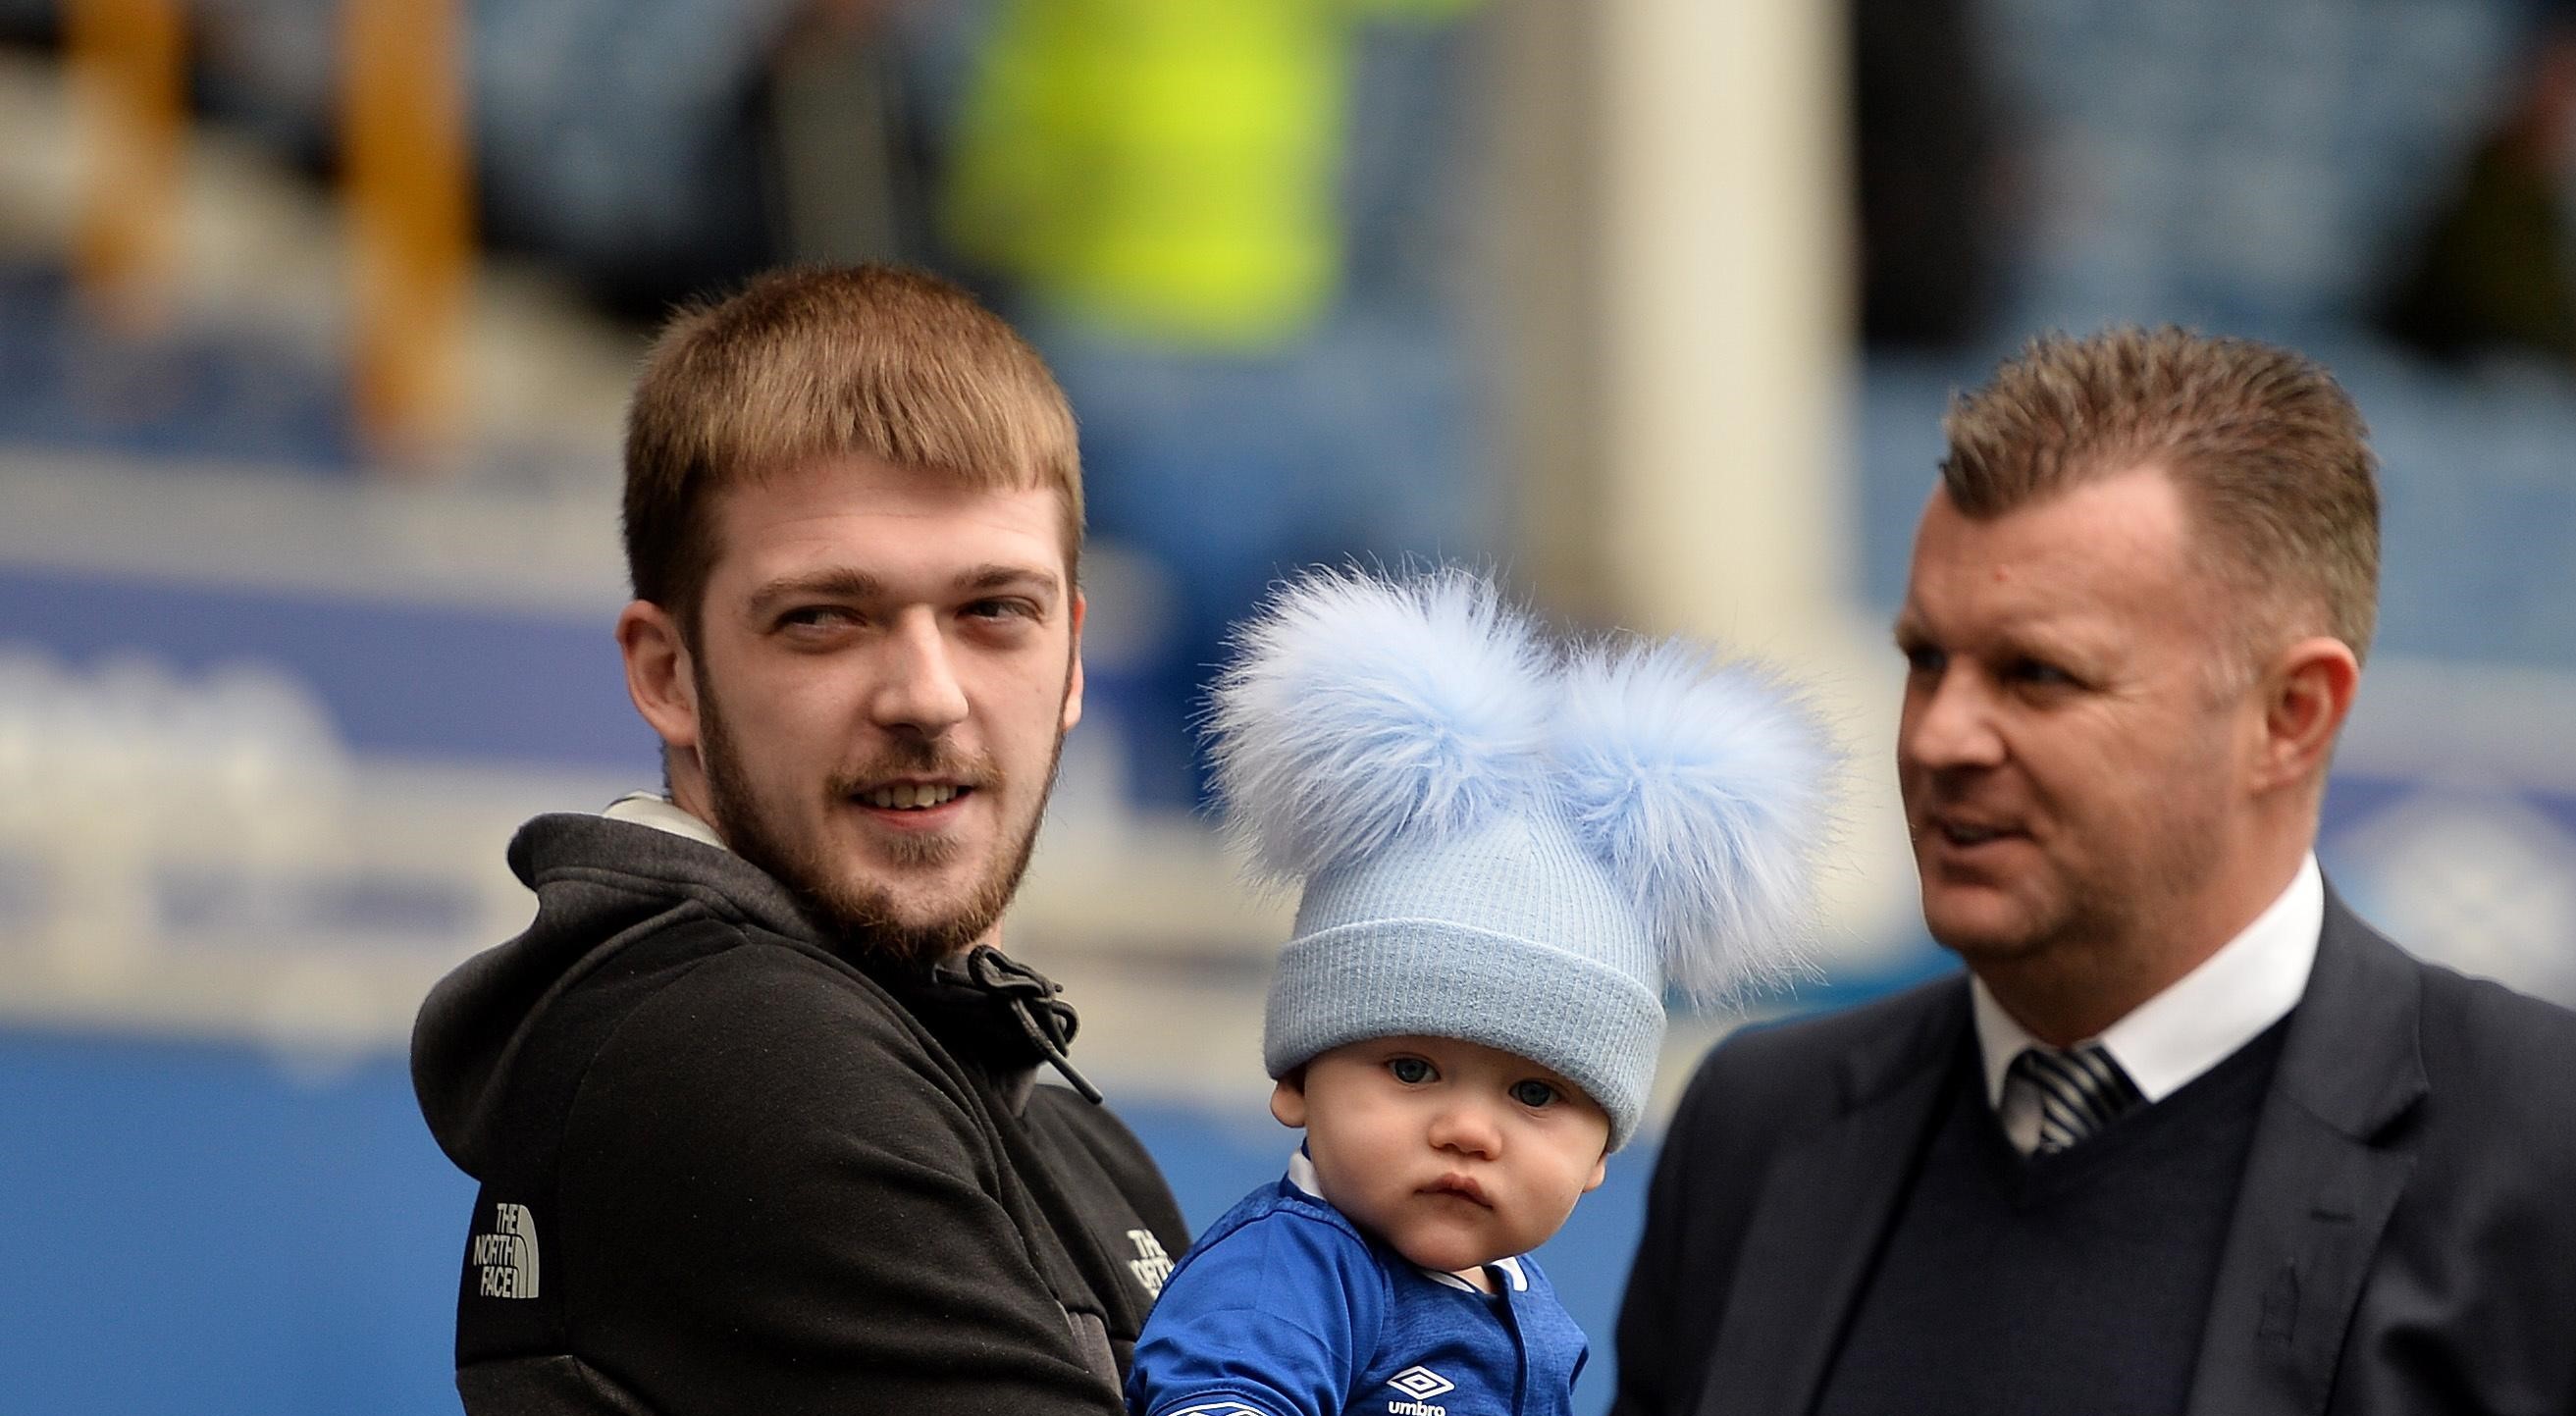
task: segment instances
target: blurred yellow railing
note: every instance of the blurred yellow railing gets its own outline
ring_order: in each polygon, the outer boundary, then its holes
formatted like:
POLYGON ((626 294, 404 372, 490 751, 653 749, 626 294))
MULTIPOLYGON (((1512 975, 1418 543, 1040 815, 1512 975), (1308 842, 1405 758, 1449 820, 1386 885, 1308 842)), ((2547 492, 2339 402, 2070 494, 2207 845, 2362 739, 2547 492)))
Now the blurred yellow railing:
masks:
MULTIPOLYGON (((462 413, 461 347, 475 257, 460 12, 453 0, 345 0, 341 13, 340 185, 351 251, 350 352, 355 419, 367 448, 383 466, 414 471, 439 465, 438 453, 453 443, 462 413)), ((81 145, 81 190, 72 264, 84 304, 115 329, 145 335, 166 325, 177 265, 187 88, 183 0, 64 0, 64 37, 81 145)))
POLYGON ((78 288, 92 314, 125 333, 149 333, 167 321, 171 270, 176 254, 178 196, 186 85, 182 18, 177 0, 65 0, 63 23, 70 94, 80 145, 81 180, 72 256, 78 288))

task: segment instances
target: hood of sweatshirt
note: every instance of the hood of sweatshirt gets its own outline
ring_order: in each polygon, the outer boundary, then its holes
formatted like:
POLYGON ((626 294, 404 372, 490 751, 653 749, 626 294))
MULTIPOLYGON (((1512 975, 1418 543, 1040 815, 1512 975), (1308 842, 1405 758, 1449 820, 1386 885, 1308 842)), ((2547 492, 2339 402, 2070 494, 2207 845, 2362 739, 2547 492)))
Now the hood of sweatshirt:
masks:
POLYGON ((507 855, 514 874, 537 894, 537 913, 525 932, 466 961, 431 989, 415 1021, 410 1060, 415 1091, 429 1129, 447 1155, 468 1175, 482 1176, 515 1061, 551 1001, 571 989, 672 910, 692 902, 745 928, 833 954, 887 990, 953 1052, 983 1068, 1007 1092, 1023 1098, 1039 1061, 1051 1062, 1093 1101, 1099 1096, 1063 1059, 1077 1023, 1055 984, 986 945, 911 972, 868 957, 863 941, 835 940, 775 878, 731 852, 651 826, 584 814, 553 814, 531 819, 514 836, 507 855))

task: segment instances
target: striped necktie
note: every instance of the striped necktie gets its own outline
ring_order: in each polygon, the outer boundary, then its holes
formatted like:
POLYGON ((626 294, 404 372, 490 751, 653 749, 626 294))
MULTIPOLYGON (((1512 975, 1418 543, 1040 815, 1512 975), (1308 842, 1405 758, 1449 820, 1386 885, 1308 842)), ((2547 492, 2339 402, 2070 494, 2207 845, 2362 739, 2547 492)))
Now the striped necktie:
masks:
POLYGON ((2025 1087, 2039 1102, 2040 1130, 2035 1151, 2045 1154, 2060 1152, 2085 1139, 2145 1100, 2135 1084, 2097 1042, 2066 1051, 2040 1046, 2028 1047, 2012 1059, 2007 1072, 2007 1084, 2025 1087))

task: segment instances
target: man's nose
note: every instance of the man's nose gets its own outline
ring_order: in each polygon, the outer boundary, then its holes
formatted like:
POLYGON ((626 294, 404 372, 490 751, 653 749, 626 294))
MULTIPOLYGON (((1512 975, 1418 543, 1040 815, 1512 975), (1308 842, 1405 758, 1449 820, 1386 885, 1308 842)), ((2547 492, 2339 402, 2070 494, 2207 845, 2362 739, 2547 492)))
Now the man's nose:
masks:
POLYGON ((1998 765, 2004 758, 2003 740, 1998 729, 1991 691, 1973 674, 1954 667, 1909 684, 1899 739, 1900 761, 1934 770, 1998 765))
POLYGON ((954 651, 936 617, 926 611, 898 617, 881 646, 880 679, 870 705, 872 718, 878 725, 936 737, 965 720, 969 705, 954 664, 954 651))

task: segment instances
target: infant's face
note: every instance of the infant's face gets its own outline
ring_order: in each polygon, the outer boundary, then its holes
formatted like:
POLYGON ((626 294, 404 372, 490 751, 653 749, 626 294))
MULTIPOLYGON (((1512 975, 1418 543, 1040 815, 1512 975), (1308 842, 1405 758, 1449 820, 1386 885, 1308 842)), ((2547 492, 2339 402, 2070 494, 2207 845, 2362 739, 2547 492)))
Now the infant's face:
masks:
POLYGON ((1349 1044, 1320 1055, 1305 1066, 1301 1086, 1280 1082, 1271 1107, 1282 1123, 1307 1130, 1306 1145, 1325 1197, 1347 1217, 1418 1265, 1456 1272, 1533 1249, 1560 1228, 1579 1196, 1602 1182, 1609 1123, 1602 1109, 1558 1074, 1513 1054, 1458 1040, 1407 1035, 1349 1044))

